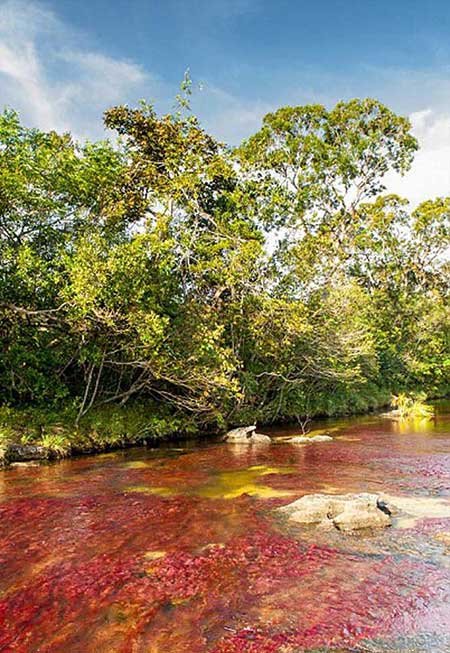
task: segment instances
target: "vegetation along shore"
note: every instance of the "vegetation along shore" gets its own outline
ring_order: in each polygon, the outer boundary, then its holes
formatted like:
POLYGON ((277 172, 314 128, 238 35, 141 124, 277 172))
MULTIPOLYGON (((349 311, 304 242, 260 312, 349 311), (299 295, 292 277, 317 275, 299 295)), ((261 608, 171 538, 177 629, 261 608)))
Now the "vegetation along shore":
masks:
POLYGON ((328 109, 320 105, 284 107, 266 116, 259 131, 235 148, 220 143, 204 131, 189 109, 190 80, 186 80, 175 112, 160 117, 150 105, 112 107, 103 116, 112 139, 94 143, 78 142, 69 134, 46 133, 23 126, 17 113, 8 109, 0 117, 0 447, 4 454, 12 444, 39 447, 55 455, 108 448, 157 438, 224 430, 231 425, 272 423, 371 410, 389 404, 391 394, 425 392, 430 398, 448 395, 450 387, 450 198, 433 198, 412 209, 402 197, 385 194, 385 174, 408 171, 418 146, 409 122, 374 99, 354 99, 328 109))

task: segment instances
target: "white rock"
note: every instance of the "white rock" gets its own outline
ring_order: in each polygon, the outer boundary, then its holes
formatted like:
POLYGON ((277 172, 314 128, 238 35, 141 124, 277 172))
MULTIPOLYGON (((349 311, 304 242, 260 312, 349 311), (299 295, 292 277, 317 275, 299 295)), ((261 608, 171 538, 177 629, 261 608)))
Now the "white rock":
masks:
POLYGON ((306 436, 308 435, 294 436, 288 440, 289 443, 298 444, 308 444, 318 442, 323 442, 332 441, 333 439, 331 436, 323 434, 324 435, 306 436))
POLYGON ((256 426, 252 426, 244 427, 240 427, 232 430, 228 432, 224 438, 226 442, 241 444, 247 444, 270 443, 271 441, 270 437, 266 435, 262 434, 256 433, 256 426))
POLYGON ((340 530, 349 531, 365 528, 376 528, 385 527, 391 525, 390 507, 375 494, 360 493, 362 494, 330 495, 320 494, 306 495, 288 505, 281 507, 278 511, 287 515, 290 521, 305 524, 320 524, 322 529, 327 521, 340 530))
POLYGON ((339 530, 346 531, 350 531, 368 528, 383 528, 391 525, 391 520, 390 516, 374 506, 362 508, 354 506, 348 506, 332 520, 334 524, 339 530))

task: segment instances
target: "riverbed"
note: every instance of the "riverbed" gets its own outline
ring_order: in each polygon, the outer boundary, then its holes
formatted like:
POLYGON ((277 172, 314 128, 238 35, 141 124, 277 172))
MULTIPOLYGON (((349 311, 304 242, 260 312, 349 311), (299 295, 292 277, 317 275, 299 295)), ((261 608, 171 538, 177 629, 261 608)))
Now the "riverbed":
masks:
POLYGON ((272 436, 272 445, 234 445, 216 441, 185 443, 156 448, 142 448, 39 465, 15 466, 0 472, 0 651, 24 653, 298 653, 302 651, 403 652, 450 651, 450 403, 438 405, 434 421, 394 421, 376 415, 316 423, 313 428, 329 430, 334 441, 303 445, 288 443, 287 438, 299 431, 295 427, 262 430, 272 436), (384 493, 401 508, 391 527, 379 531, 344 534, 285 522, 274 509, 309 493, 339 494, 352 492, 384 493))

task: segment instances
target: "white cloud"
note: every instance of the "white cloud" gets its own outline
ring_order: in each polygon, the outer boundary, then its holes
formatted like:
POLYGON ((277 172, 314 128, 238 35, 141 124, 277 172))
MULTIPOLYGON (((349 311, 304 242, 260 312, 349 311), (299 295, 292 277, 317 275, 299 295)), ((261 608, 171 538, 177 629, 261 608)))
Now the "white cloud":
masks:
MULTIPOLYGON (((142 96, 168 109, 177 90, 136 63, 106 55, 88 42, 88 37, 62 22, 57 15, 37 0, 0 0, 0 109, 6 104, 18 110, 25 124, 45 129, 70 130, 78 137, 100 138, 104 135, 101 118, 104 109, 116 103, 136 103, 142 96)), ((194 93, 193 107, 207 129, 220 139, 235 145, 259 129, 264 115, 282 105, 319 102, 331 105, 341 98, 370 95, 377 97, 400 113, 410 113, 414 132, 421 146, 410 172, 403 178, 392 174, 387 177, 388 190, 406 196, 414 205, 430 197, 450 194, 450 70, 442 68, 432 72, 369 68, 362 77, 356 70, 351 77, 340 77, 304 67, 300 78, 293 76, 277 90, 273 81, 273 98, 266 94, 266 99, 250 99, 218 87, 214 82, 205 84, 204 91, 194 93)), ((235 0, 227 4, 219 0, 210 0, 210 12, 238 16, 261 7, 260 0, 235 0)))
MULTIPOLYGON (((387 192, 396 193, 408 199, 413 207, 423 201, 441 196, 450 196, 450 112, 444 107, 450 105, 450 77, 446 84, 447 94, 442 81, 433 83, 429 80, 427 98, 430 102, 430 107, 410 113, 409 117, 412 124, 412 131, 419 143, 419 148, 411 168, 403 177, 396 173, 387 174, 385 181, 387 192)), ((196 101, 195 109, 202 115, 204 124, 217 137, 229 143, 236 144, 259 129, 264 115, 284 104, 300 104, 310 102, 320 102, 332 106, 339 98, 339 90, 334 92, 334 98, 314 98, 310 88, 306 97, 300 91, 295 98, 293 91, 286 89, 286 97, 274 103, 241 99, 214 86, 205 85, 204 98, 196 101)), ((383 101, 390 105, 389 93, 379 93, 383 101)), ((393 95, 392 100, 395 109, 396 99, 393 95)), ((411 105, 418 104, 411 99, 411 105)), ((349 97, 356 95, 350 93, 349 97)))
POLYGON ((8 0, 0 6, 0 104, 11 106, 19 111, 25 123, 45 129, 70 130, 80 137, 100 137, 103 133, 101 118, 102 112, 111 104, 129 100, 133 101, 145 95, 149 88, 155 89, 159 82, 134 63, 109 57, 88 48, 80 35, 59 20, 54 13, 37 3, 21 0, 8 0))
POLYGON ((4 103, 33 107, 35 122, 46 129, 54 127, 56 119, 51 101, 46 91, 47 83, 36 48, 35 38, 39 32, 45 33, 55 27, 52 14, 47 14, 38 6, 25 4, 21 2, 5 2, 0 9, 0 63, 1 87, 1 98, 4 103))
POLYGON ((411 170, 403 177, 391 174, 387 179, 388 190, 408 198, 413 206, 427 199, 432 199, 439 196, 450 196, 450 113, 439 111, 430 108, 410 114, 414 134, 419 141, 420 149, 416 154, 411 170))

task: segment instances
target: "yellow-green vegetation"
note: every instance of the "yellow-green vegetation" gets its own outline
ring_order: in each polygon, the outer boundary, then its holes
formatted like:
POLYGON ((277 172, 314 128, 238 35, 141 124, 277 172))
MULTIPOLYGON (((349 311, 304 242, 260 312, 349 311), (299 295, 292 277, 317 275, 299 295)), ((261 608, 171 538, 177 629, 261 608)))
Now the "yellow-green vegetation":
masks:
POLYGON ((293 473, 296 468, 274 468, 264 465, 256 465, 246 469, 223 472, 216 475, 207 483, 193 489, 192 492, 200 496, 213 499, 216 498, 233 499, 246 494, 263 498, 272 498, 290 496, 292 492, 285 490, 280 490, 261 483, 262 478, 271 474, 293 473))
POLYGON ((404 393, 400 393, 399 395, 392 397, 391 404, 400 418, 423 419, 431 419, 434 415, 434 408, 426 403, 426 395, 422 393, 423 394, 408 395, 404 393))
POLYGON ((123 492, 128 493, 136 493, 153 494, 163 496, 170 496, 175 495, 179 492, 174 488, 166 487, 156 487, 148 485, 138 485, 136 486, 128 486, 123 489, 123 492))
POLYGON ((206 132, 189 110, 189 79, 184 82, 179 112, 160 116, 151 105, 117 106, 105 111, 105 125, 121 139, 79 144, 69 135, 26 128, 12 109, 0 114, 0 394, 3 404, 19 411, 3 425, 2 441, 18 436, 49 445, 60 454, 89 447, 100 449, 185 432, 222 428, 228 423, 270 422, 320 414, 332 415, 370 410, 388 403, 390 395, 423 390, 433 397, 448 393, 450 386, 450 316, 449 293, 450 198, 436 198, 411 209, 405 199, 384 193, 383 179, 388 171, 406 172, 418 146, 408 121, 374 99, 354 99, 329 108, 319 105, 284 107, 266 116, 257 132, 235 149, 223 145, 206 132))
MULTIPOLYGON (((49 457, 62 458, 71 453, 94 452, 146 442, 154 443, 162 439, 167 439, 175 435, 179 437, 189 437, 199 433, 193 421, 182 416, 176 417, 168 415, 152 402, 142 402, 137 405, 132 404, 121 408, 117 406, 97 408, 92 410, 76 424, 76 408, 72 407, 52 410, 35 407, 24 409, 0 407, 0 449, 5 449, 9 444, 41 446, 48 450, 49 457)), ((143 465, 147 468, 149 463, 132 462, 131 466, 143 465)))
POLYGON ((39 440, 39 444, 44 447, 52 454, 60 458, 65 457, 70 451, 70 446, 63 433, 59 433, 44 433, 39 440))
POLYGON ((178 486, 163 487, 148 485, 126 486, 123 491, 127 493, 135 493, 154 494, 164 496, 170 496, 178 494, 188 493, 211 499, 233 499, 246 494, 262 498, 272 498, 283 497, 292 495, 292 491, 273 488, 261 482, 261 478, 275 474, 287 474, 295 472, 295 468, 283 467, 272 467, 264 465, 257 465, 244 469, 222 472, 212 475, 209 480, 192 487, 178 486))

